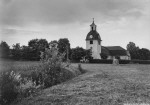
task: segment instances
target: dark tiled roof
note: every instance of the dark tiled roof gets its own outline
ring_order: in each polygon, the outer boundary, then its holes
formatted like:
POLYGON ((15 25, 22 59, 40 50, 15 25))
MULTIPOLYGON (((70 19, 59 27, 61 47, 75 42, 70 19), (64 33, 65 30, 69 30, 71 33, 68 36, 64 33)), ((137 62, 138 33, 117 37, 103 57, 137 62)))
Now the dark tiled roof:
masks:
POLYGON ((90 39, 95 40, 100 40, 101 42, 101 39, 99 33, 95 30, 91 30, 87 35, 86 40, 92 40, 90 39), (90 35, 94 36, 92 37, 94 38, 90 38, 90 35))
POLYGON ((109 52, 110 51, 103 46, 101 46, 101 50, 103 54, 104 53, 108 55, 110 55, 109 52))
POLYGON ((119 46, 104 46, 106 47, 102 46, 102 52, 112 56, 123 56, 127 55, 127 51, 123 48, 119 46))

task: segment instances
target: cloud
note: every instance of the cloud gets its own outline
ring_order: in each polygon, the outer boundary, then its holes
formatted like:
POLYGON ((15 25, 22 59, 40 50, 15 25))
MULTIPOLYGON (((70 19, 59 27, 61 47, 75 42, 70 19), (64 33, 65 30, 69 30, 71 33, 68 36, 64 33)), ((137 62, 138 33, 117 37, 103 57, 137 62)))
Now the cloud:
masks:
POLYGON ((122 17, 132 17, 136 18, 142 16, 141 5, 138 1, 140 0, 135 1, 135 0, 85 0, 2 0, 0 7, 0 24, 11 26, 21 26, 33 24, 35 23, 42 24, 50 25, 55 24, 67 24, 75 22, 83 22, 88 21, 94 17, 98 20, 102 22, 102 21, 117 20, 121 18, 122 17))

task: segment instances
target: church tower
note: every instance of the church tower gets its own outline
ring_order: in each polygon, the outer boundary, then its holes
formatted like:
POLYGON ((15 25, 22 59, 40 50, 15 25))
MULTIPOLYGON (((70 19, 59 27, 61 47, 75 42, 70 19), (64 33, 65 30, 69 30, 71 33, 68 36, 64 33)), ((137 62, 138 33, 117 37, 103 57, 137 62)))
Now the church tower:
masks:
POLYGON ((101 55, 100 57, 101 51, 101 41, 102 41, 99 34, 96 30, 97 27, 94 22, 94 18, 93 17, 93 22, 90 26, 90 32, 87 34, 86 39, 86 49, 91 49, 92 53, 93 60, 94 59, 101 59, 101 55))

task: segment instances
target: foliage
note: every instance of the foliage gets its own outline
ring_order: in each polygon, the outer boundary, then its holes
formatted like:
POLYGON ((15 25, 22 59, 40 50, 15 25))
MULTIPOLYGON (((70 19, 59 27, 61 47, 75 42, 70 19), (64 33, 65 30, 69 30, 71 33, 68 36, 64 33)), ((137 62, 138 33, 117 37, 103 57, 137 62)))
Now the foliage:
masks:
POLYGON ((71 48, 72 55, 71 53, 71 58, 72 60, 76 60, 79 61, 81 59, 83 59, 81 58, 85 56, 85 50, 81 47, 77 47, 72 49, 71 48))
MULTIPOLYGON (((113 60, 111 59, 107 60, 109 59, 102 59, 104 60, 100 59, 94 59, 89 61, 91 62, 89 63, 95 63, 108 64, 112 64, 113 62, 113 60)), ((130 60, 119 60, 119 64, 129 64, 130 62, 130 60)))
POLYGON ((144 48, 138 50, 139 58, 141 60, 150 60, 150 51, 148 49, 144 48))
POLYGON ((101 53, 100 55, 102 59, 107 59, 108 57, 106 53, 101 53))
POLYGON ((9 57, 10 51, 8 44, 4 41, 3 40, 0 44, 0 57, 4 58, 8 58, 9 57))
POLYGON ((48 43, 46 39, 33 39, 29 41, 28 44, 28 48, 29 46, 32 50, 32 54, 31 58, 35 60, 40 60, 40 52, 45 50, 45 48, 48 48, 48 43))
POLYGON ((43 79, 44 85, 45 87, 49 87, 57 84, 61 82, 61 80, 59 78, 61 77, 62 67, 61 69, 62 61, 62 60, 65 55, 66 54, 62 54, 58 53, 58 49, 54 47, 50 48, 52 49, 45 49, 45 53, 41 55, 42 66, 41 71, 43 75, 43 79))
POLYGON ((127 49, 129 52, 131 56, 131 59, 135 59, 144 60, 150 60, 150 51, 149 50, 145 48, 141 48, 141 49, 134 44, 136 43, 130 42, 129 43, 127 46, 127 49))
POLYGON ((71 53, 70 49, 71 51, 70 47, 70 43, 68 39, 66 38, 62 38, 58 40, 58 47, 57 45, 59 53, 66 53, 65 58, 64 56, 64 60, 67 60, 67 57, 70 58, 70 53, 71 55, 70 51, 71 53))
POLYGON ((20 84, 20 80, 19 76, 20 77, 18 73, 17 75, 14 71, 8 70, 10 71, 4 71, 0 73, 0 81, 1 85, 0 83, 0 88, 1 104, 6 104, 11 102, 15 100, 15 98, 16 100, 19 93, 20 89, 19 88, 20 84))
POLYGON ((78 47, 71 49, 72 54, 71 52, 71 60, 76 61, 80 61, 83 57, 87 57, 85 58, 90 60, 91 58, 91 51, 90 50, 86 50, 81 47, 78 47))
POLYGON ((50 42, 49 45, 51 47, 55 47, 56 49, 58 45, 58 41, 56 40, 54 40, 50 42))
POLYGON ((20 47, 22 48, 21 51, 21 59, 26 60, 36 60, 33 58, 35 53, 34 52, 34 51, 31 47, 25 46, 20 47))
POLYGON ((130 63, 135 64, 150 64, 150 60, 131 60, 130 63))
POLYGON ((139 47, 136 46, 135 43, 131 42, 130 41, 128 45, 127 43, 127 49, 129 52, 131 56, 131 59, 138 59, 138 53, 139 47))
POLYGON ((89 50, 85 50, 85 54, 87 55, 85 55, 86 59, 91 60, 92 58, 92 54, 91 49, 87 49, 89 50))
POLYGON ((13 58, 14 59, 18 60, 21 59, 21 47, 19 43, 17 43, 11 47, 13 47, 12 51, 11 49, 11 54, 13 58))

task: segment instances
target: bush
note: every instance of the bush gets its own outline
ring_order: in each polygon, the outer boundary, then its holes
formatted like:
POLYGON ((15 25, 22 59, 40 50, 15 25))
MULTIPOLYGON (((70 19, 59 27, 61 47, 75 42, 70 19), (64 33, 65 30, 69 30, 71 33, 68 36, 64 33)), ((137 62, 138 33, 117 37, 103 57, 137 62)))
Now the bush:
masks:
MULTIPOLYGON (((91 62, 89 63, 97 63, 108 64, 112 64, 113 60, 106 60, 102 59, 104 60, 98 59, 94 59, 89 61, 91 62)), ((120 58, 119 63, 120 64, 126 64, 130 63, 130 60, 121 60, 120 58)))
POLYGON ((36 84, 34 85, 44 85, 45 88, 50 87, 57 84, 62 82, 64 80, 62 79, 64 74, 63 75, 62 62, 63 57, 64 59, 65 54, 62 54, 58 53, 58 52, 57 48, 52 47, 51 49, 46 48, 45 51, 46 52, 41 52, 41 64, 38 66, 36 70, 31 73, 32 82, 36 84))
POLYGON ((0 87, 0 96, 1 98, 0 103, 3 104, 7 104, 15 100, 15 98, 16 100, 20 90, 19 88, 20 84, 19 75, 17 74, 13 71, 3 71, 2 73, 1 71, 0 78, 0 84, 1 82, 0 87))
POLYGON ((112 64, 113 60, 105 60, 97 59, 93 59, 89 61, 91 62, 89 63, 101 63, 108 64, 112 64))
POLYGON ((119 64, 129 64, 130 62, 130 60, 119 60, 119 64))
POLYGON ((150 60, 131 60, 130 63, 137 64, 137 63, 140 64, 150 64, 150 60))

